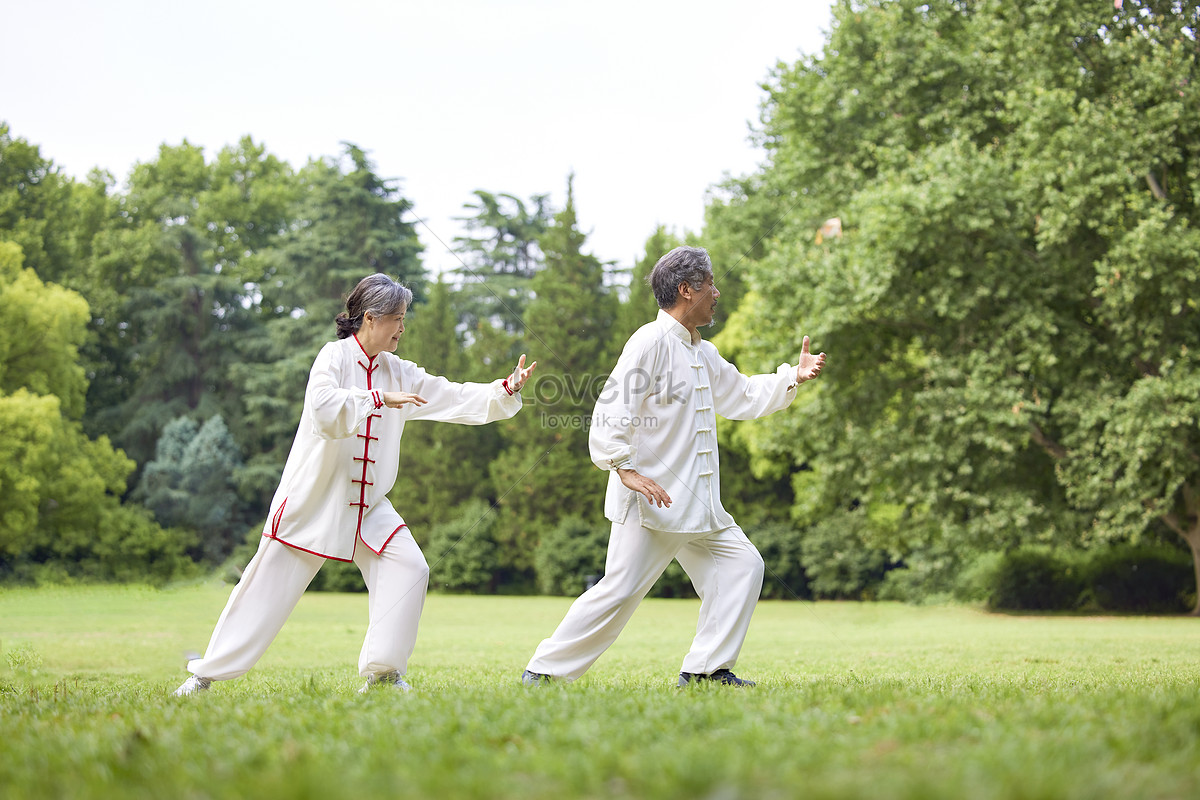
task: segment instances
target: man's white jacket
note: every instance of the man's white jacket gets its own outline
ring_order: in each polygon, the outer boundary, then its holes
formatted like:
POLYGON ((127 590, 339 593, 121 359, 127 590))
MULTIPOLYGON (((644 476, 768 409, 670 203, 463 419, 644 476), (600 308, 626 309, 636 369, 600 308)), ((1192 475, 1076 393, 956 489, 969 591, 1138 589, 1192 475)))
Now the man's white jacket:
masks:
POLYGON ((300 423, 264 528, 264 536, 275 538, 290 546, 335 560, 352 560, 358 540, 378 554, 405 524, 386 496, 397 479, 401 438, 406 421, 422 419, 476 425, 513 417, 521 408, 521 396, 511 393, 502 379, 489 384, 452 383, 386 351, 370 359, 354 336, 324 345, 311 368, 300 423), (384 406, 382 393, 395 391, 417 394, 429 401, 423 406, 407 404, 397 409, 384 406))
POLYGON ((720 530, 736 523, 721 503, 718 452, 715 425, 716 415, 731 419, 755 419, 787 407, 796 397, 795 365, 782 364, 774 374, 745 376, 719 354, 713 343, 700 339, 693 341, 690 330, 661 309, 656 319, 638 329, 628 341, 595 406, 589 436, 591 461, 602 469, 611 470, 605 500, 605 517, 622 524, 634 507, 643 526, 658 531, 695 533, 720 530), (673 500, 670 507, 658 507, 624 486, 615 470, 628 467, 659 484, 673 500))

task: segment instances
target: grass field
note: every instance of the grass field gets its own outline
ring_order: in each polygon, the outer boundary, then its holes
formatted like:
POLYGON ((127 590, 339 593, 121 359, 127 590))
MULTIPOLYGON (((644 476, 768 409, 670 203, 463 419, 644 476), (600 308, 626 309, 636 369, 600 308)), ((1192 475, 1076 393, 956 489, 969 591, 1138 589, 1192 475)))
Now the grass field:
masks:
POLYGON ((211 583, 170 589, 86 588, 0 591, 0 797, 556 798, 587 797, 711 798, 1195 798, 1200 792, 1200 619, 1003 616, 954 607, 916 608, 890 604, 761 603, 737 671, 760 682, 754 690, 676 690, 673 683, 694 627, 697 601, 655 600, 645 602, 623 636, 583 680, 569 686, 526 691, 517 678, 536 644, 554 629, 570 601, 565 598, 429 596, 410 676, 415 692, 358 694, 356 660, 365 626, 365 595, 307 595, 262 663, 246 677, 187 700, 169 696, 184 676, 182 653, 203 648, 230 587, 211 583))

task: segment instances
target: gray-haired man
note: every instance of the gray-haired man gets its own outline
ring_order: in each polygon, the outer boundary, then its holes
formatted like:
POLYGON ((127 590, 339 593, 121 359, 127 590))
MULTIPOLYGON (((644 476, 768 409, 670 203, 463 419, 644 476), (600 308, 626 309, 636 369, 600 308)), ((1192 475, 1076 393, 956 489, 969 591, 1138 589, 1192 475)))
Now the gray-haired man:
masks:
POLYGON ((697 633, 682 666, 679 685, 705 680, 736 686, 754 685, 732 673, 761 589, 764 565, 758 552, 720 502, 716 415, 736 420, 761 417, 787 407, 795 397, 798 384, 819 376, 826 354, 810 355, 808 337, 804 337, 798 365, 783 364, 772 374, 744 376, 699 335, 699 327, 712 324, 718 299, 710 257, 702 248, 680 247, 661 257, 648 277, 661 311, 629 339, 594 409, 589 441, 592 462, 611 472, 605 502, 605 515, 612 523, 604 577, 576 600, 553 635, 539 645, 523 676, 523 683, 535 686, 548 679, 578 679, 614 641, 642 599, 672 560, 678 559, 702 599, 697 633))

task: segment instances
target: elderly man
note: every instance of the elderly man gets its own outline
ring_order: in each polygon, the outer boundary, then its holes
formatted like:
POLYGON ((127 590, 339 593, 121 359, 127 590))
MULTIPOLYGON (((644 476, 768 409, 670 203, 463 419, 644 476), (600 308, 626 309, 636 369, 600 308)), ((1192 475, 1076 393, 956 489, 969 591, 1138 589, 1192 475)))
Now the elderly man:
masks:
POLYGON ((735 687, 755 684, 732 673, 762 586, 764 563, 759 553, 720 502, 716 415, 734 419, 759 418, 789 406, 799 384, 819 376, 826 354, 810 355, 808 337, 804 337, 798 365, 781 365, 774 374, 744 376, 699 335, 699 327, 712 325, 719 295, 708 253, 702 248, 679 247, 660 258, 648 279, 661 311, 629 339, 595 407, 589 436, 592 462, 610 472, 604 513, 612 523, 604 577, 576 600, 553 635, 539 645, 521 680, 531 687, 557 678, 571 681, 581 676, 615 640, 642 599, 674 557, 687 572, 701 600, 697 633, 683 662, 678 686, 705 680, 735 687))

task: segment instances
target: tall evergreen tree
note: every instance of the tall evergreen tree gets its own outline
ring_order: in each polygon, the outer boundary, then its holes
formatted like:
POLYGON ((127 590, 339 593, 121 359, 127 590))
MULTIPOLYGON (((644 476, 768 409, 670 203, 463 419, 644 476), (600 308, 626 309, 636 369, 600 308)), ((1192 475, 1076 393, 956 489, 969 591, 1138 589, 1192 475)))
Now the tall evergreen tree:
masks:
POLYGON ((620 303, 612 333, 612 350, 618 355, 626 340, 641 326, 654 320, 659 309, 653 293, 647 282, 650 272, 661 256, 682 244, 678 237, 663 226, 659 226, 647 240, 643 256, 633 267, 627 298, 620 303))
POLYGON ((554 526, 564 516, 572 514, 594 517, 601 509, 605 478, 589 461, 587 444, 589 416, 609 370, 608 349, 617 307, 616 298, 604 288, 604 264, 592 255, 584 253, 585 235, 579 230, 572 185, 569 180, 566 206, 540 241, 547 263, 533 280, 534 299, 526 310, 524 348, 540 366, 523 392, 527 409, 501 426, 506 445, 491 470, 502 511, 494 534, 503 547, 505 562, 518 570, 528 570, 533 563, 534 549, 541 532, 554 526))
POLYGON ((460 218, 470 235, 455 238, 456 251, 463 261, 463 267, 453 272, 460 289, 457 298, 461 322, 471 331, 486 322, 513 335, 521 334, 523 313, 532 295, 532 279, 544 263, 539 241, 551 222, 548 195, 534 195, 526 202, 512 194, 495 194, 482 190, 475 190, 476 202, 464 204, 464 208, 474 211, 475 215, 460 218))

